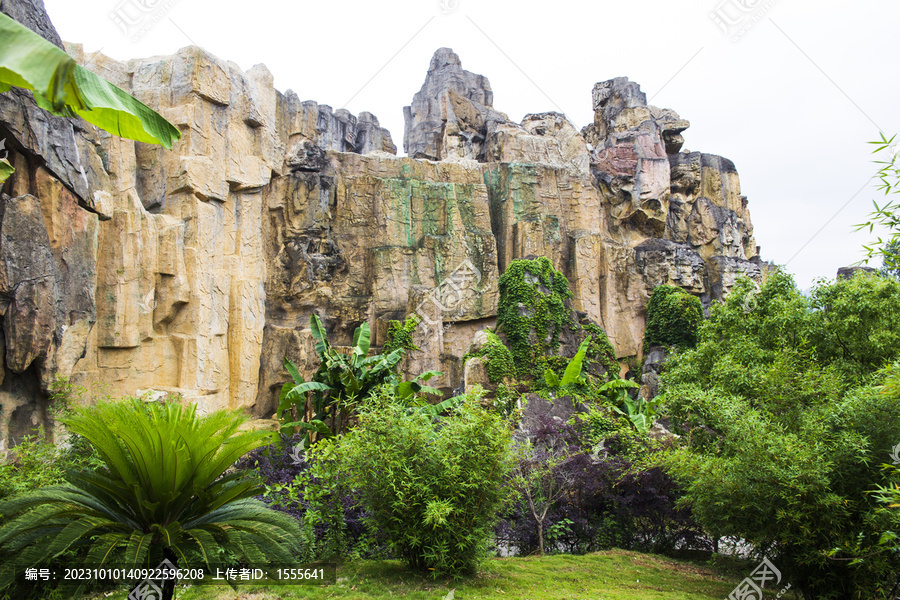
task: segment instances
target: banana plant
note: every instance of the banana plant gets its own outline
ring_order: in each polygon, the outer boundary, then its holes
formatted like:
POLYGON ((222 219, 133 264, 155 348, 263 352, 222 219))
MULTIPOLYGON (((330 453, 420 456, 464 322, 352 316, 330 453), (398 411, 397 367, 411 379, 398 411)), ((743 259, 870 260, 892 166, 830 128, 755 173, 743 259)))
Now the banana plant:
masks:
MULTIPOLYGON (((135 98, 108 81, 79 65, 70 55, 5 14, 0 13, 0 84, 0 94, 16 87, 31 91, 37 105, 57 116, 78 117, 117 136, 143 142, 162 145, 168 150, 181 136, 180 131, 160 115, 135 98)), ((15 170, 8 162, 0 160, 0 184, 15 170)))
POLYGON ((582 374, 584 358, 592 338, 590 334, 586 339, 582 341, 576 354, 568 363, 561 380, 552 369, 546 369, 544 375, 545 381, 550 389, 555 390, 565 389, 575 385, 583 385, 585 382, 582 374))
POLYGON ((313 314, 310 319, 310 327, 315 343, 315 349, 321 360, 320 366, 310 381, 305 381, 294 364, 285 358, 285 368, 293 380, 283 385, 280 395, 277 416, 283 420, 282 432, 289 434, 295 427, 307 433, 304 445, 308 447, 319 437, 331 437, 342 432, 344 421, 357 403, 372 393, 377 386, 394 383, 396 395, 404 400, 417 393, 441 394, 439 390, 423 384, 442 372, 429 370, 410 381, 398 382, 396 368, 404 353, 404 349, 397 349, 387 354, 368 356, 371 344, 371 333, 368 323, 364 323, 355 330, 350 354, 337 351, 327 340, 327 333, 318 316, 313 314))
POLYGON ((637 431, 643 433, 647 433, 653 424, 657 409, 656 403, 650 402, 643 398, 639 398, 636 402, 629 397, 625 399, 623 406, 625 409, 624 411, 618 407, 613 407, 615 411, 628 418, 637 431))
POLYGON ((640 387, 640 385, 631 380, 616 377, 601 385, 597 390, 598 394, 605 397, 610 402, 615 405, 621 405, 630 397, 627 390, 640 387))
POLYGON ((406 399, 418 393, 424 393, 436 395, 441 395, 440 390, 423 384, 433 377, 443 375, 441 371, 432 370, 419 375, 411 381, 403 381, 396 386, 396 394, 399 399, 406 399))

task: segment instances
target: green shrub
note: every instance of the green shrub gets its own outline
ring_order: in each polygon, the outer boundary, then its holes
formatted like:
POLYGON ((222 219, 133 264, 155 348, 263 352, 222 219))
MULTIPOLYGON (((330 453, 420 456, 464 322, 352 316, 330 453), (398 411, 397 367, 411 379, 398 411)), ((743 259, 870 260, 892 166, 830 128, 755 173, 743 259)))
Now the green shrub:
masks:
POLYGON ((684 502, 704 528, 713 535, 739 537, 767 555, 805 597, 823 599, 886 598, 900 571, 900 553, 885 550, 879 543, 887 533, 900 530, 896 512, 885 511, 874 491, 898 485, 898 473, 879 467, 890 459, 891 449, 900 443, 900 399, 891 370, 879 371, 884 361, 900 359, 900 345, 893 341, 898 284, 870 277, 820 283, 808 298, 799 292, 789 276, 776 272, 756 294, 750 280, 740 280, 724 303, 712 306, 709 319, 701 326, 696 348, 670 355, 662 375, 660 401, 684 445, 667 463, 685 489, 684 502))
POLYGON ((431 572, 435 577, 447 575, 457 577, 472 573, 487 554, 493 526, 506 497, 504 481, 511 468, 510 431, 500 415, 479 407, 480 397, 469 395, 445 416, 436 419, 430 411, 411 408, 397 401, 387 387, 360 410, 359 426, 342 437, 325 442, 335 445, 352 488, 359 494, 362 506, 370 513, 373 527, 386 535, 393 553, 413 568, 431 572))
POLYGON ((900 281, 894 278, 859 272, 853 278, 830 281, 820 281, 810 295, 810 306, 813 312, 815 326, 811 333, 810 340, 817 348, 821 360, 837 365, 851 377, 856 373, 871 373, 889 363, 900 351, 900 281))
POLYGON ((698 329, 703 319, 703 311, 699 299, 674 286, 660 285, 653 290, 647 311, 646 328, 644 339, 644 351, 647 352, 653 345, 691 347, 696 344, 698 329))

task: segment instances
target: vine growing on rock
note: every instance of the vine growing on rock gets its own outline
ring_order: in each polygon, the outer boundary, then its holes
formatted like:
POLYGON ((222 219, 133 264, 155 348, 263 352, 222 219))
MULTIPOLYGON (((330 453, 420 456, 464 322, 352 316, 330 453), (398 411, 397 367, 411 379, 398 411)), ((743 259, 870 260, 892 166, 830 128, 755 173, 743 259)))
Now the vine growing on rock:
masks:
POLYGON ((419 323, 416 317, 409 317, 402 322, 395 320, 389 321, 387 332, 387 339, 382 349, 383 354, 388 354, 396 350, 400 349, 405 352, 412 351, 417 351, 421 349, 414 343, 412 335, 419 323))
POLYGON ((653 290, 647 312, 646 329, 644 339, 644 351, 647 352, 652 345, 669 346, 692 347, 696 345, 699 327, 703 320, 703 312, 700 300, 677 287, 668 285, 660 285, 653 290))
POLYGON ((582 328, 588 335, 592 336, 586 355, 586 359, 589 364, 593 363, 601 366, 604 370, 608 378, 618 374, 620 366, 615 351, 608 337, 601 327, 593 323, 582 323, 582 328))
POLYGON ((486 365, 489 381, 494 384, 498 384, 515 377, 516 371, 512 353, 497 335, 490 331, 486 331, 487 340, 479 350, 466 354, 463 358, 463 363, 472 358, 483 358, 486 365))
POLYGON ((521 377, 534 377, 534 373, 543 374, 543 357, 555 354, 560 344, 560 335, 564 328, 571 325, 571 313, 564 302, 571 297, 566 277, 554 268, 549 259, 542 257, 534 260, 513 260, 499 280, 498 331, 502 331, 512 354, 517 372, 521 377))

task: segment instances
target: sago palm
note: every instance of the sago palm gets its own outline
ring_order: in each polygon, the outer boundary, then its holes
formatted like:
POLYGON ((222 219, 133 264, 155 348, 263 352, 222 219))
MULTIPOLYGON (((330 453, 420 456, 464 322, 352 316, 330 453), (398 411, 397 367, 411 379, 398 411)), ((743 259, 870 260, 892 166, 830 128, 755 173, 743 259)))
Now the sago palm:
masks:
MULTIPOLYGON (((20 566, 36 566, 72 549, 83 549, 84 565, 119 567, 156 567, 164 557, 183 568, 192 560, 209 564, 222 549, 256 565, 266 561, 292 563, 301 533, 296 520, 270 509, 251 497, 261 493, 261 479, 245 472, 226 472, 244 453, 268 443, 269 432, 238 430, 247 419, 238 413, 222 411, 199 417, 195 406, 165 405, 132 400, 106 403, 78 410, 64 421, 70 432, 81 435, 96 449, 105 466, 94 472, 69 473, 66 484, 49 487, 0 503, 0 512, 6 524, 0 530, 0 554, 15 555, 20 566)), ((11 584, 12 574, 0 576, 0 590, 11 584)))

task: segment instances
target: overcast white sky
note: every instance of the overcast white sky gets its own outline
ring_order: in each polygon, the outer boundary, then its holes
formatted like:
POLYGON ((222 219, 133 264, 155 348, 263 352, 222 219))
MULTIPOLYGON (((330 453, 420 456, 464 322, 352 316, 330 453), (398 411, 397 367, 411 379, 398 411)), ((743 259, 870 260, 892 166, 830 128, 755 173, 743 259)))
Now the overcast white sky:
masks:
POLYGON ((900 131, 897 26, 900 21, 900 3, 895 0, 703 0, 503 2, 496 0, 288 1, 260 0, 44 0, 61 37, 120 60, 171 53, 193 43, 246 69, 262 62, 273 72, 278 90, 294 89, 300 97, 354 112, 371 111, 389 129, 402 155, 403 109, 422 84, 433 50, 446 45, 458 53, 465 69, 488 76, 495 93, 494 106, 518 122, 526 113, 561 110, 580 128, 592 121, 591 90, 595 82, 622 75, 640 83, 652 104, 673 109, 692 123, 684 135, 687 149, 723 155, 736 162, 764 259, 787 266, 803 288, 862 258, 861 247, 871 236, 853 232, 853 224, 866 220, 873 200, 883 197, 870 179, 876 170, 868 141, 900 131), (139 6, 154 8, 147 13, 157 22, 136 41, 128 37, 110 15, 137 17, 139 6), (733 24, 730 40, 710 14, 733 24))

